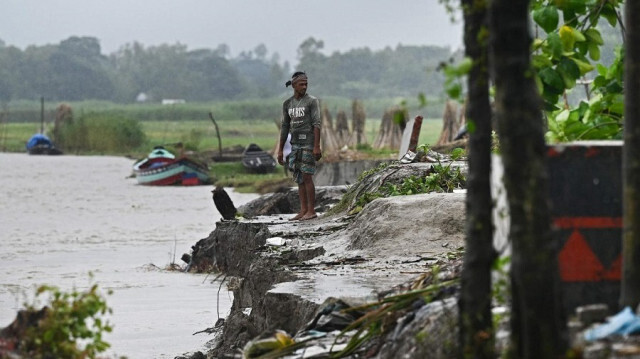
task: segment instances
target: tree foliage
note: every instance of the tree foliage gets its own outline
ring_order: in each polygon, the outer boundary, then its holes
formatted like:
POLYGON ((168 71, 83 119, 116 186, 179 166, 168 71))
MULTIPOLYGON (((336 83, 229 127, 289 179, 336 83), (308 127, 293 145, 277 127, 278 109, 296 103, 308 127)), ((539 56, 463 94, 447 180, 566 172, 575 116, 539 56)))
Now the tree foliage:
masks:
MULTIPOLYGON (((534 23, 534 38, 531 50, 532 75, 544 103, 543 110, 547 121, 545 138, 549 142, 562 142, 578 140, 609 139, 621 139, 623 123, 623 83, 624 47, 620 45, 625 32, 620 16, 622 0, 608 0, 604 1, 588 0, 563 1, 555 0, 533 0, 530 6, 530 17, 534 23)), ((467 74, 470 68, 469 59, 445 66, 446 90, 451 98, 461 99, 464 95, 461 78, 467 74)), ((450 8, 453 0, 439 0, 450 8)))
POLYGON ((598 1, 585 0, 581 1, 563 1, 537 0, 532 3, 532 18, 543 33, 534 41, 533 48, 532 63, 536 72, 536 83, 545 103, 545 108, 548 112, 549 130, 546 135, 546 139, 553 142, 575 140, 621 138, 623 110, 622 79, 622 63, 624 55, 622 48, 615 51, 615 57, 610 65, 603 64, 601 55, 604 44, 601 28, 608 25, 623 28, 618 10, 622 2, 618 0, 598 1), (572 106, 566 99, 567 92, 575 88, 578 83, 590 81, 586 98, 580 101, 576 106, 572 106))
MULTIPOLYGON (((126 44, 110 55, 102 55, 98 39, 91 37, 79 37, 73 36, 56 45, 34 46, 21 50, 13 46, 0 45, 0 101, 31 99, 42 97, 55 101, 105 100, 123 103, 132 103, 140 96, 156 102, 168 98, 185 99, 189 102, 273 97, 281 95, 286 91, 284 84, 293 70, 288 62, 281 63, 278 53, 271 54, 263 43, 249 51, 244 51, 235 57, 230 57, 229 47, 223 44, 214 49, 200 49, 190 50, 183 44, 165 44, 147 47, 137 42, 126 44)), ((323 41, 311 37, 303 41, 298 48, 299 64, 297 68, 309 73, 315 95, 360 98, 410 96, 418 92, 440 97, 443 77, 436 69, 438 64, 454 56, 448 47, 399 45, 394 49, 389 47, 379 51, 373 51, 366 47, 325 55, 323 41)))

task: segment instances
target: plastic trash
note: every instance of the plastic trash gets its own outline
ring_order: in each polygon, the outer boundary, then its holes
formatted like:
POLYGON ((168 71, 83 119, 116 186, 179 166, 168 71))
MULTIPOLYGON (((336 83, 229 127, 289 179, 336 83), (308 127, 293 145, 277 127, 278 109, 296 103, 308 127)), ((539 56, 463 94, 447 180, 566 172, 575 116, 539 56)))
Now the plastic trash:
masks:
POLYGON ((408 150, 405 155, 401 158, 400 162, 404 164, 410 163, 413 162, 416 157, 417 154, 413 152, 410 150, 408 150))
POLYGON ((630 307, 625 307, 622 311, 608 319, 607 323, 602 324, 591 329, 585 332, 584 335, 585 340, 592 341, 605 338, 611 335, 629 335, 640 331, 640 317, 634 314, 630 307))
POLYGON ((286 240, 284 238, 280 237, 272 237, 266 239, 266 244, 272 246, 282 246, 286 244, 286 240))

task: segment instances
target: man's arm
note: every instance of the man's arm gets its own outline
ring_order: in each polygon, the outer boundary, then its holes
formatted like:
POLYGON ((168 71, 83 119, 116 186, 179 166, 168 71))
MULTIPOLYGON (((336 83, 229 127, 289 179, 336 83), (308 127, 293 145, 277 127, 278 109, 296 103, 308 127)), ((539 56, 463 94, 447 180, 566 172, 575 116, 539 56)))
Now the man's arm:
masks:
POLYGON ((316 161, 321 159, 322 155, 320 147, 320 134, 321 132, 319 127, 314 127, 314 142, 313 155, 316 161))
POLYGON ((284 146, 288 136, 290 125, 291 120, 286 109, 286 105, 283 103, 281 128, 277 154, 277 160, 280 165, 284 165, 284 158, 283 154, 284 146))
POLYGON ((313 155, 317 162, 322 156, 320 147, 320 143, 321 129, 320 131, 321 123, 320 106, 319 102, 316 98, 311 105, 311 110, 312 122, 314 137, 314 142, 313 155))

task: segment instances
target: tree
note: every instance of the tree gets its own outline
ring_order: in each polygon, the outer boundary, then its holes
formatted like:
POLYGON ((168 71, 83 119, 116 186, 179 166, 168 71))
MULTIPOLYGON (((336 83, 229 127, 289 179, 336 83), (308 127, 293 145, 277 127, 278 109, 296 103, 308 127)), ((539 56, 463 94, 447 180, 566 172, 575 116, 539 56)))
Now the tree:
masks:
MULTIPOLYGON (((593 1, 579 0, 572 1, 532 0, 532 17, 537 25, 536 32, 540 36, 533 42, 533 56, 532 61, 536 74, 535 79, 543 99, 548 123, 547 140, 551 142, 563 142, 580 140, 621 138, 622 130, 623 101, 622 88, 622 54, 618 51, 608 51, 616 55, 613 61, 610 55, 605 59, 601 59, 601 53, 608 55, 604 50, 612 48, 612 42, 605 46, 601 26, 621 26, 618 10, 622 0, 593 1), (570 91, 575 88, 577 81, 585 82, 590 83, 587 91, 591 94, 585 99, 579 99, 577 104, 569 102, 570 91)), ((605 33, 607 40, 611 39, 610 31, 605 33)))
POLYGON ((487 1, 462 0, 464 16, 464 39, 466 55, 472 60, 471 68, 468 74, 468 99, 466 109, 466 119, 470 134, 468 146, 469 158, 469 166, 467 182, 466 211, 466 240, 464 262, 461 278, 461 292, 459 300, 460 316, 460 346, 463 358, 495 358, 491 306, 492 295, 491 267, 496 256, 493 246, 493 228, 491 215, 492 201, 490 184, 491 162, 491 108, 489 100, 488 47, 487 1))
POLYGON ((640 196, 640 135, 640 105, 638 101, 640 94, 640 28, 636 27, 637 20, 640 15, 640 2, 627 0, 625 10, 626 41, 624 84, 625 92, 623 166, 623 270, 620 302, 622 307, 629 306, 636 308, 640 302, 640 248, 640 196))
POLYGON ((495 85, 495 111, 505 176, 504 180, 510 214, 510 229, 509 238, 512 245, 511 279, 512 295, 511 328, 511 356, 518 358, 552 358, 564 356, 568 344, 559 283, 557 256, 550 226, 547 181, 547 168, 545 162, 545 144, 543 131, 542 102, 538 92, 530 59, 532 39, 529 30, 529 0, 492 0, 490 7, 489 25, 490 39, 489 45, 491 69, 495 85))

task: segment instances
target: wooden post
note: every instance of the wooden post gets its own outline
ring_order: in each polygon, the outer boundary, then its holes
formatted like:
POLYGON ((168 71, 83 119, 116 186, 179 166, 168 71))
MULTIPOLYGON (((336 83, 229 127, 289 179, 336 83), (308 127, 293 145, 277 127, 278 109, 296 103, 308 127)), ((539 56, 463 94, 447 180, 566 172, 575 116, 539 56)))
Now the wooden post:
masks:
POLYGON ((408 150, 409 150, 415 153, 417 149, 417 145, 420 133, 422 121, 423 121, 423 117, 421 116, 416 116, 414 120, 414 122, 410 139, 408 150))
POLYGON ((44 97, 41 97, 41 129, 40 133, 43 134, 44 134, 44 97))
POLYGON ((219 157, 222 158, 222 152, 221 139, 218 126, 213 116, 212 112, 209 112, 209 116, 212 121, 214 124, 218 140, 219 148, 219 157))

